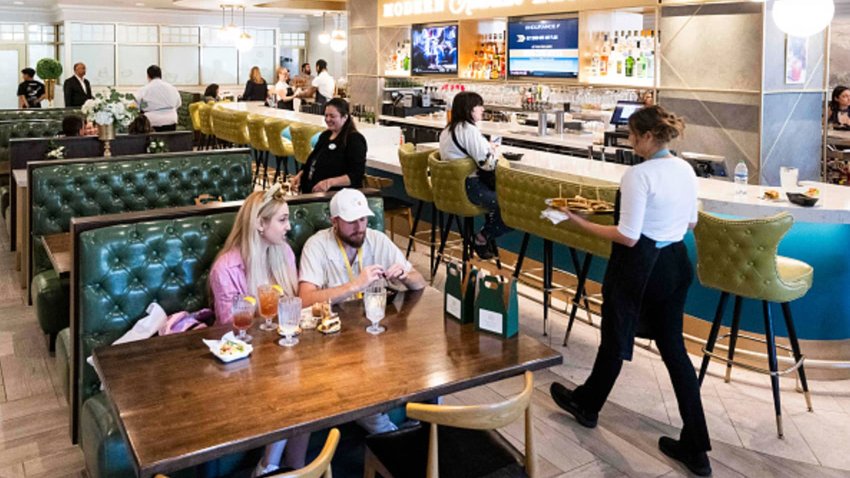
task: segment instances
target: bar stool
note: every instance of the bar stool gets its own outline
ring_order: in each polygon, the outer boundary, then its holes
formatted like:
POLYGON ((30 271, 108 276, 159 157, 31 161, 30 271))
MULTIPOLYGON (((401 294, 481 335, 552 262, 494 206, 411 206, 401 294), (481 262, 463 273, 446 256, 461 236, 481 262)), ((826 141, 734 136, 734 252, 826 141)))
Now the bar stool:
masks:
POLYGON ((200 149, 210 149, 216 145, 215 136, 213 132, 211 115, 212 107, 210 104, 203 103, 198 106, 199 127, 201 134, 201 140, 200 149))
MULTIPOLYGON (((610 184, 590 184, 582 182, 587 180, 577 177, 573 180, 556 178, 514 169, 502 163, 497 167, 497 194, 503 220, 509 226, 518 231, 525 232, 513 276, 518 278, 521 273, 530 237, 534 235, 543 239, 543 273, 544 337, 547 333, 548 317, 552 292, 562 289, 553 285, 554 267, 554 243, 568 246, 577 279, 577 284, 573 297, 563 345, 567 344, 579 305, 583 299, 587 310, 586 283, 593 257, 609 258, 611 243, 588 234, 568 222, 555 225, 540 216, 541 211, 546 208, 545 199, 559 196, 572 197, 577 194, 614 202, 618 187, 610 184), (579 262, 578 251, 584 254, 583 262, 579 262)), ((589 217, 594 222, 608 225, 613 223, 613 216, 598 215, 589 217)))
POLYGON ((195 135, 195 146, 200 147, 202 135, 201 130, 199 110, 200 106, 206 104, 201 101, 190 103, 188 109, 190 118, 193 131, 195 135))
POLYGON ((250 113, 247 117, 247 124, 250 142, 255 158, 256 168, 254 176, 254 183, 255 185, 259 176, 260 167, 262 166, 264 170, 262 181, 262 187, 265 191, 267 187, 269 146, 265 129, 265 117, 250 113))
POLYGON ((426 149, 421 151, 416 151, 415 145, 411 143, 406 143, 399 147, 398 154, 406 194, 417 201, 417 206, 405 257, 409 256, 417 238, 416 232, 422 213, 423 208, 426 203, 431 205, 431 227, 429 244, 430 248, 430 270, 434 270, 435 259, 436 233, 438 224, 442 227, 443 215, 434 205, 434 196, 431 181, 429 177, 428 158, 435 148, 426 149))
POLYGON ((793 217, 787 212, 763 219, 731 220, 700 212, 699 220, 694 232, 697 252, 697 275, 702 286, 722 291, 705 348, 698 379, 702 383, 711 357, 726 362, 726 383, 731 379, 731 365, 739 365, 752 370, 770 375, 778 436, 784 438, 781 414, 779 383, 779 376, 797 370, 808 409, 812 411, 811 399, 804 370, 804 357, 801 352, 791 313, 790 302, 804 296, 812 286, 813 268, 804 262, 777 255, 778 244, 793 224, 793 217), (765 339, 739 333, 741 303, 744 298, 761 301, 765 328, 765 339), (769 369, 765 369, 733 361, 738 337, 766 344, 769 369), (727 301, 731 294, 735 299, 731 332, 718 339, 730 338, 727 358, 714 352, 727 301), (776 344, 773 320, 769 306, 770 302, 780 303, 783 313, 791 347, 776 344), (778 370, 776 347, 793 352, 795 363, 782 371, 778 370))
POLYGON ((291 138, 289 128, 292 122, 284 119, 271 118, 267 118, 264 125, 270 152, 275 156, 276 162, 276 169, 273 181, 276 183, 281 172, 281 164, 283 167, 284 180, 289 174, 288 165, 290 157, 294 155, 293 146, 291 140, 286 137, 291 138))
POLYGON ((295 160, 302 165, 306 163, 313 149, 315 141, 312 139, 325 130, 322 126, 299 123, 293 123, 290 127, 290 132, 292 139, 295 160))
MULTIPOLYGON (((466 178, 478 169, 475 162, 470 158, 447 161, 441 161, 439 151, 434 151, 429 155, 428 164, 430 169, 434 203, 438 210, 449 215, 445 227, 442 232, 440 247, 432 269, 432 277, 436 275, 443 253, 448 234, 453 220, 457 222, 459 232, 463 240, 462 253, 462 270, 465 274, 467 264, 472 255, 472 249, 474 241, 474 219, 487 213, 487 210, 470 202, 467 196, 465 184, 466 178)), ((497 248, 496 255, 497 266, 501 267, 497 248)))

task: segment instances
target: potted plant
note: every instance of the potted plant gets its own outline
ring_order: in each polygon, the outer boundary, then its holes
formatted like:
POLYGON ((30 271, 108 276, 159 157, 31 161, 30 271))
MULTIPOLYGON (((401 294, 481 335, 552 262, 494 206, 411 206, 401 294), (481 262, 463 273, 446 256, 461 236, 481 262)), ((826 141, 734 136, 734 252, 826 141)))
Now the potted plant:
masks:
POLYGON ((98 138, 104 142, 104 156, 111 156, 109 141, 115 138, 115 128, 116 124, 126 128, 139 114, 139 108, 132 94, 123 94, 110 87, 107 93, 97 93, 94 98, 86 101, 81 109, 87 120, 97 125, 98 129, 98 138))
POLYGON ((53 108, 53 103, 55 92, 55 86, 63 71, 62 65, 56 60, 51 58, 43 58, 36 63, 36 72, 39 77, 45 81, 46 96, 49 102, 49 106, 53 108))

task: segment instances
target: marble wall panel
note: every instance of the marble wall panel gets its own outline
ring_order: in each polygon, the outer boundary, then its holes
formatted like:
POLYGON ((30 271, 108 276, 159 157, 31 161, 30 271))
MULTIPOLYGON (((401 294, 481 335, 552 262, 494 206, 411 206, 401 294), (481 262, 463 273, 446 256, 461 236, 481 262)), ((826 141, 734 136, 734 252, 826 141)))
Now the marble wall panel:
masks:
POLYGON ((786 53, 787 35, 779 30, 772 18, 773 0, 767 4, 765 30, 765 49, 764 91, 768 92, 780 90, 819 89, 824 88, 824 70, 825 66, 824 33, 817 34, 809 37, 807 43, 806 80, 805 84, 787 84, 785 76, 786 70, 786 53))
POLYGON ((727 171, 730 177, 738 160, 744 160, 748 165, 751 184, 759 181, 759 96, 752 94, 700 93, 662 90, 659 95, 659 104, 684 117, 686 124, 685 134, 670 146, 679 152, 695 152, 722 156, 726 158, 727 171))
MULTIPOLYGON (((379 31, 379 36, 380 40, 378 54, 378 65, 381 75, 385 71, 389 59, 396 50, 398 46, 406 41, 410 41, 411 31, 409 27, 381 27, 379 31)), ((373 50, 373 55, 375 54, 373 50)))
POLYGON ((352 75, 348 77, 349 83, 349 90, 352 104, 358 104, 367 105, 375 108, 376 114, 380 116, 380 108, 379 85, 380 79, 376 77, 368 77, 352 75))
POLYGON ((783 93, 764 95, 764 124, 762 132, 762 161, 759 178, 761 183, 774 186, 779 185, 779 170, 781 166, 798 167, 800 180, 820 181, 822 146, 822 133, 821 114, 824 96, 820 93, 783 93))
POLYGON ((832 21, 830 36, 830 52, 829 67, 830 77, 829 81, 830 89, 838 85, 850 85, 850 12, 845 16, 837 17, 832 21))
POLYGON ((356 74, 375 75, 379 74, 378 55, 377 29, 351 29, 349 34, 348 61, 348 72, 351 74, 356 74))
POLYGON ((662 8, 659 30, 661 34, 661 46, 660 85, 674 87, 751 90, 760 89, 762 15, 760 3, 740 3, 668 7, 662 8))
POLYGON ((347 0, 350 23, 350 27, 354 28, 377 27, 377 0, 347 0))

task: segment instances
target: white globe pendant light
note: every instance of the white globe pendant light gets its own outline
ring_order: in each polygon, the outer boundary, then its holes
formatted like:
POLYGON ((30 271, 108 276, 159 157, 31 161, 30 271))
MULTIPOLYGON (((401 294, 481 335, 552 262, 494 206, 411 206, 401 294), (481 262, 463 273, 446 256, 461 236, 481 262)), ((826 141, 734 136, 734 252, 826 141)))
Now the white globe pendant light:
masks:
POLYGON ((833 0, 776 0, 773 5, 772 16, 778 28, 786 34, 797 37, 808 37, 823 31, 830 23, 834 15, 835 9, 833 0))
POLYGON ((325 22, 325 12, 322 15, 322 32, 319 34, 318 39, 321 44, 326 44, 330 43, 331 39, 331 35, 327 32, 325 22))
POLYGON ((347 36, 345 32, 339 28, 339 19, 337 15, 334 24, 335 28, 330 36, 330 47, 332 51, 339 53, 343 51, 347 48, 347 36))

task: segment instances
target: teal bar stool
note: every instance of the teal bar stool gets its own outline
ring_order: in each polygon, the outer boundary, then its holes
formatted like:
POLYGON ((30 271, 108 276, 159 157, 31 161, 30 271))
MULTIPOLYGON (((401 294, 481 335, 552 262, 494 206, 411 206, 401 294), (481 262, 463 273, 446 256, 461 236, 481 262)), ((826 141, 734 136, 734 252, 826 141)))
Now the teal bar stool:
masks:
POLYGON ((804 262, 777 255, 779 242, 793 224, 793 217, 787 212, 763 219, 731 220, 700 212, 698 223, 694 231, 697 254, 697 274, 700 282, 704 287, 718 289, 721 293, 705 349, 698 380, 702 383, 711 358, 726 362, 726 383, 731 379, 731 366, 736 365, 770 375, 778 436, 784 438, 781 414, 779 383, 780 375, 797 371, 808 409, 813 411, 804 368, 804 357, 801 352, 792 317, 790 302, 804 296, 812 286, 813 268, 804 262), (742 299, 761 300, 765 330, 765 339, 739 333, 742 299), (766 343, 768 358, 768 370, 734 361, 737 338, 766 343), (791 348, 775 343, 774 325, 770 307, 771 302, 781 304, 791 348), (730 334, 717 338, 730 294, 735 299, 732 325, 730 334), (795 363, 783 370, 778 370, 776 347, 793 352, 795 363), (714 352, 716 342, 727 338, 729 342, 728 355, 724 357, 714 352))

